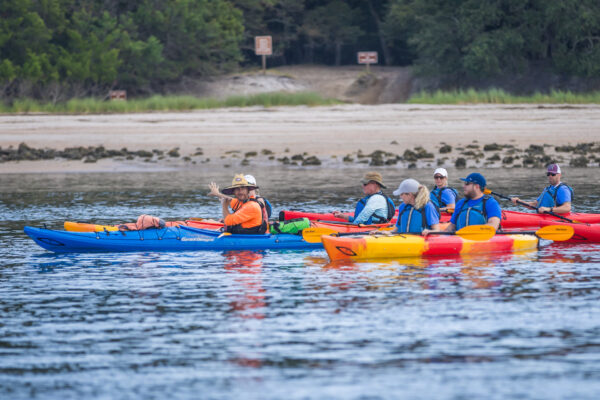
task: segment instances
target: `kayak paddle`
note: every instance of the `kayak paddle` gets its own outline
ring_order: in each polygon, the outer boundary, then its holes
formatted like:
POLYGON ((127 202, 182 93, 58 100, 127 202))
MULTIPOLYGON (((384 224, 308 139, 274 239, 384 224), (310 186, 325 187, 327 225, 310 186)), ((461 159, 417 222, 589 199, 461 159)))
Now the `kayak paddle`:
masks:
POLYGON ((532 234, 542 239, 556 241, 564 241, 568 240, 572 237, 574 233, 574 229, 572 226, 564 225, 549 225, 539 229, 535 231, 514 231, 510 232, 500 231, 496 234, 532 234))
MULTIPOLYGON (((545 211, 544 213, 551 215, 567 222, 574 223, 582 223, 579 221, 573 220, 560 215, 551 211, 545 211)), ((494 192, 488 189, 486 189, 482 192, 487 195, 493 195, 503 199, 510 200, 512 199, 508 196, 494 192)), ((539 212, 537 207, 535 207, 527 203, 520 200, 517 200, 517 204, 524 206, 530 209, 535 210, 539 212)))
MULTIPOLYGON (((461 229, 461 230, 454 232, 439 231, 431 233, 437 235, 456 235, 466 239, 478 241, 485 241, 490 239, 495 235, 495 230, 493 227, 486 225, 471 225, 461 229)), ((321 241, 321 236, 326 235, 338 236, 361 235, 367 235, 373 232, 386 230, 381 228, 377 230, 364 232, 346 233, 342 233, 326 228, 309 228, 303 230, 302 233, 303 238, 306 242, 313 243, 317 243, 321 241)), ((397 233, 398 236, 407 235, 404 233, 397 233)))

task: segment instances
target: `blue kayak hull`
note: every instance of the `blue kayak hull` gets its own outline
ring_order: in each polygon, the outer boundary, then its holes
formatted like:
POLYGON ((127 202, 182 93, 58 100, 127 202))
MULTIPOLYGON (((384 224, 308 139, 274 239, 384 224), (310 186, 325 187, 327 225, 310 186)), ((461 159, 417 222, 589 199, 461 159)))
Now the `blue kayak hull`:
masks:
POLYGON ((286 234, 270 235, 223 235, 219 232, 182 226, 159 229, 153 229, 121 232, 117 231, 107 232, 80 232, 60 231, 26 226, 23 231, 43 248, 58 253, 113 252, 199 251, 260 250, 293 249, 298 250, 323 248, 321 243, 307 243, 301 236, 286 234))

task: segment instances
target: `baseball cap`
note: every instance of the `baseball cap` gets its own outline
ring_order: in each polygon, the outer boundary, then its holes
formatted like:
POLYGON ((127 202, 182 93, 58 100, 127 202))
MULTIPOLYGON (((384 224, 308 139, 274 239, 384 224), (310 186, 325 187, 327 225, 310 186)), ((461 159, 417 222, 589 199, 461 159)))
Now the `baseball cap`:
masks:
POLYGON ((419 182, 413 179, 407 179, 403 181, 402 181, 398 188, 398 189, 393 192, 393 195, 398 196, 403 193, 417 193, 419 188, 419 182))
POLYGON ((549 164, 547 168, 547 172, 550 173, 561 174, 561 170, 559 165, 557 164, 549 164))
POLYGON ((250 175, 245 175, 244 177, 249 184, 256 186, 256 180, 254 176, 250 175))
POLYGON ((461 180, 468 183, 474 183, 479 185, 481 189, 485 188, 486 184, 486 180, 482 174, 478 173, 471 173, 465 178, 460 178, 460 181, 461 180))
POLYGON ((437 168, 434 172, 434 176, 438 174, 439 174, 445 177, 448 177, 448 174, 446 169, 444 168, 437 168))

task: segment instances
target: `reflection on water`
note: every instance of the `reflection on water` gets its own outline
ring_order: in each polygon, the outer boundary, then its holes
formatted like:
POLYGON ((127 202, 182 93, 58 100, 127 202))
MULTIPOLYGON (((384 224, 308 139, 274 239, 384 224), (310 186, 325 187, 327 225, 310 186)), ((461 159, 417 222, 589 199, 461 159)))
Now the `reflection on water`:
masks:
MULTIPOLYGON (((417 398, 508 398, 531 399, 562 398, 595 399, 600 391, 600 309, 599 305, 600 245, 552 245, 521 254, 330 263, 323 251, 206 252, 54 255, 39 248, 21 232, 24 224, 60 226, 65 219, 103 223, 130 221, 143 212, 169 219, 216 216, 220 209, 219 203, 205 197, 206 183, 213 179, 226 185, 234 171, 214 173, 186 171, 145 174, 0 175, 0 259, 0 397, 10 399, 33 398, 417 398)), ((312 210, 350 209, 363 192, 357 183, 364 170, 247 170, 258 178, 262 193, 274 203, 276 212, 285 207, 312 210)), ((486 170, 486 176, 495 191, 533 199, 545 184, 544 176, 537 186, 531 170, 486 170)), ((573 171, 565 179, 575 187, 578 211, 600 210, 595 188, 589 186, 588 170, 573 171)), ((390 187, 409 176, 407 170, 383 170, 390 187)), ((410 175, 426 183, 430 171, 410 171, 410 175)), ((450 171, 451 181, 471 171, 450 171)))

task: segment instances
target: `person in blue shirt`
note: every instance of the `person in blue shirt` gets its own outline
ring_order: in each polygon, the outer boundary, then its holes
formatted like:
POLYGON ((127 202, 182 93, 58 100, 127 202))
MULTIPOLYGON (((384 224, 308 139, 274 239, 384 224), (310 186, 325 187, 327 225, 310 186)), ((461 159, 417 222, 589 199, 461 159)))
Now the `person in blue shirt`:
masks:
POLYGON ((392 199, 382 193, 382 188, 385 189, 386 187, 383 183, 381 174, 377 172, 367 172, 361 182, 365 197, 358 201, 353 216, 349 216, 339 211, 334 211, 333 214, 335 217, 344 219, 354 224, 382 224, 390 221, 394 215, 395 211, 395 206, 392 199))
MULTIPOLYGON (((573 196, 573 189, 569 186, 561 182, 561 170, 559 164, 550 164, 547 168, 547 176, 549 184, 535 201, 531 202, 524 202, 531 206, 535 207, 539 213, 549 212, 560 213, 570 213, 573 196)), ((515 197, 510 200, 516 205, 518 201, 522 201, 517 197, 515 197)))
POLYGON ((410 233, 421 234, 425 229, 434 230, 439 229, 439 215, 436 208, 429 199, 430 195, 429 190, 414 179, 406 179, 399 185, 398 189, 393 192, 394 195, 401 197, 402 203, 398 209, 398 216, 396 224, 390 234, 397 233, 410 233))
POLYGON ((430 194, 430 200, 440 212, 444 212, 454 209, 457 200, 458 194, 457 190, 448 186, 448 171, 444 168, 437 168, 434 172, 435 187, 430 194))
MULTIPOLYGON (((498 231, 501 220, 501 207, 495 199, 483 194, 486 184, 484 176, 478 173, 471 173, 466 178, 462 178, 464 198, 457 203, 449 224, 445 230, 451 232, 459 230, 470 225, 487 225, 491 226, 498 231)), ((425 235, 432 232, 426 231, 425 235)))

